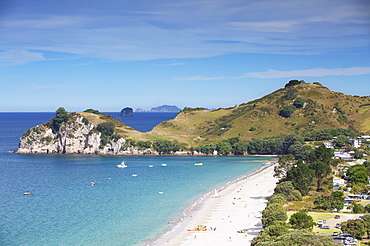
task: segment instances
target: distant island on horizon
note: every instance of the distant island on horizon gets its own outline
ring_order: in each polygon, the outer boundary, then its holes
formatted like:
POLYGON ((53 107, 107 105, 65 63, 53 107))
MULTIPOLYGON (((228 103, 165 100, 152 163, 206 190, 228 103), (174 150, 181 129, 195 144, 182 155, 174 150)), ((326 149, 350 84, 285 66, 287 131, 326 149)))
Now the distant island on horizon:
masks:
POLYGON ((181 110, 181 109, 174 105, 162 105, 160 106, 151 108, 151 110, 145 110, 141 108, 138 108, 134 111, 137 112, 180 112, 181 110))
MULTIPOLYGON (((137 112, 179 112, 183 110, 174 105, 161 105, 163 106, 154 107, 149 110, 146 110, 142 108, 138 108, 134 111, 137 112)), ((208 111, 215 110, 217 110, 214 108, 203 108, 208 111)))

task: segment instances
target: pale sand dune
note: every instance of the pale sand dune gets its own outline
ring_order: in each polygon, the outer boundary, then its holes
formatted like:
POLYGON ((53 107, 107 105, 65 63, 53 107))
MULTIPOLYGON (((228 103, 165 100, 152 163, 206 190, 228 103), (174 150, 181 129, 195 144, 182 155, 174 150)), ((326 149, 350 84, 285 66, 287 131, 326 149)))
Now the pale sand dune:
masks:
POLYGON ((265 207, 267 201, 265 197, 269 196, 273 193, 277 180, 273 175, 273 166, 270 166, 265 169, 247 178, 230 185, 219 193, 220 197, 218 198, 211 197, 206 199, 198 211, 191 217, 186 218, 176 230, 169 234, 164 236, 151 244, 152 245, 178 246, 181 245, 210 245, 214 246, 219 245, 249 245, 253 237, 256 236, 261 229, 261 213, 265 207), (204 225, 209 229, 205 232, 197 232, 187 231, 187 229, 192 229, 199 225, 204 225), (236 233, 242 229, 250 229, 248 233, 236 233), (216 228, 215 232, 209 228, 216 228))

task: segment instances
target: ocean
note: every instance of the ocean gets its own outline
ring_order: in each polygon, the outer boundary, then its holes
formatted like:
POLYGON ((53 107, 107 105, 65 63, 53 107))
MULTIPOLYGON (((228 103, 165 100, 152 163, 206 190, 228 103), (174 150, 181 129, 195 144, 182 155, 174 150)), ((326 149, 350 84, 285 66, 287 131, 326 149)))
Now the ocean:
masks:
MULTIPOLYGON (((206 192, 223 185, 228 181, 258 169, 268 159, 261 157, 233 157, 151 156, 107 156, 20 154, 6 153, 6 151, 17 149, 19 140, 25 130, 45 122, 53 117, 55 113, 0 113, 0 245, 115 245, 146 245, 148 241, 165 232, 182 215, 184 210, 206 192), (123 159, 129 167, 122 169, 116 167, 123 159), (34 195, 23 195, 24 192, 32 192, 34 195), (198 162, 203 162, 203 166, 194 166, 198 162), (96 186, 90 183, 97 182, 96 186)), ((140 113, 140 117, 122 117, 123 123, 129 119, 131 127, 147 132, 163 120, 173 118, 177 114, 161 113, 140 113)))

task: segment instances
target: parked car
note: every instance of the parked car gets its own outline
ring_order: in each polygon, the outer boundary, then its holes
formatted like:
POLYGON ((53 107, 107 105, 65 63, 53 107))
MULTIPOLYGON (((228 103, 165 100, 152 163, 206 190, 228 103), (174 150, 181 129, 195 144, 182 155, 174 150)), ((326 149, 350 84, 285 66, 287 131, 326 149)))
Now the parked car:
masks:
POLYGON ((334 219, 340 219, 340 215, 335 215, 334 219))
POLYGON ((334 231, 332 235, 334 236, 338 236, 338 232, 334 231))
POLYGON ((352 235, 348 233, 343 233, 341 234, 340 235, 341 240, 342 239, 346 239, 347 238, 352 237, 352 235))
POLYGON ((330 227, 328 226, 322 226, 321 229, 330 229, 330 227))
POLYGON ((341 228, 341 224, 339 223, 338 222, 335 226, 335 228, 341 229, 339 228, 341 228))
POLYGON ((352 237, 348 237, 344 240, 344 244, 347 245, 357 245, 357 240, 352 237))

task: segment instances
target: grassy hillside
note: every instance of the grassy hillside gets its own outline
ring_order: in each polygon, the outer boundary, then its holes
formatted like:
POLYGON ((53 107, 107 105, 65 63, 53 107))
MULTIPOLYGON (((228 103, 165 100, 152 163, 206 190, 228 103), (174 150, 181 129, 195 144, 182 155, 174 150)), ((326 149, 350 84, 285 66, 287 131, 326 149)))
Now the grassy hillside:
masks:
POLYGON ((370 134, 370 98, 345 95, 338 92, 334 92, 323 86, 315 84, 302 84, 280 89, 259 99, 232 108, 209 111, 198 109, 187 109, 180 112, 175 119, 163 122, 154 128, 151 132, 145 133, 139 132, 124 124, 109 117, 85 112, 80 114, 95 123, 96 125, 105 121, 113 121, 119 134, 126 139, 147 141, 166 140, 175 140, 186 145, 195 147, 201 144, 214 143, 224 139, 236 137, 243 141, 249 141, 254 138, 279 137, 294 133, 301 133, 312 129, 329 128, 341 128, 352 129, 364 134, 370 134), (299 108, 294 107, 294 113, 289 117, 283 117, 279 114, 284 106, 293 104, 300 97, 305 103, 299 108))
POLYGON ((254 138, 260 138, 276 136, 283 136, 293 133, 301 133, 306 130, 324 128, 331 128, 336 127, 353 129, 364 134, 370 134, 370 97, 349 96, 338 92, 333 92, 323 86, 315 84, 302 84, 278 90, 259 99, 238 106, 233 108, 210 111, 200 110, 189 110, 180 112, 178 116, 172 120, 164 122, 157 126, 150 132, 145 134, 145 138, 149 140, 163 139, 176 140, 187 145, 196 146, 200 144, 210 143, 234 137, 238 137, 243 141, 248 141, 254 138), (288 119, 278 115, 284 106, 291 104, 299 97, 304 98, 306 102, 302 108, 296 108, 293 114, 288 119), (297 91, 293 98, 289 93, 292 89, 297 91))

